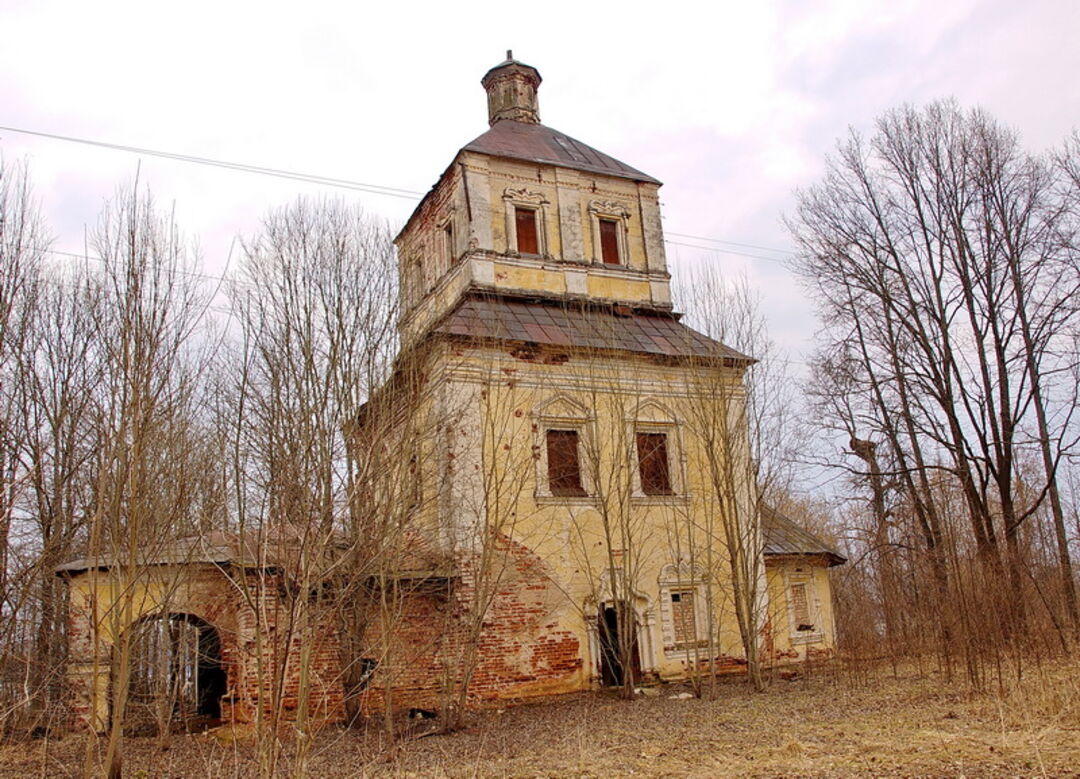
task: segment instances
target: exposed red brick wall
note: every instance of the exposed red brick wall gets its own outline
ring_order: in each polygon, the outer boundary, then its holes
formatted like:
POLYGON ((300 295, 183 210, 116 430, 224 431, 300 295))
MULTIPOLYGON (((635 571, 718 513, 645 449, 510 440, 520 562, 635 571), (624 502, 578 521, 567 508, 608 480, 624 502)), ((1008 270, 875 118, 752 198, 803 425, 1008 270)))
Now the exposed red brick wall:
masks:
MULTIPOLYGON (((474 665, 467 695, 468 705, 474 706, 579 689, 583 684, 581 648, 575 635, 558 627, 556 611, 565 604, 565 597, 550 578, 542 561, 528 549, 504 537, 497 538, 495 560, 487 572, 476 570, 479 563, 474 557, 458 561, 459 576, 443 588, 426 587, 404 595, 400 619, 395 625, 388 658, 384 658, 363 696, 362 709, 368 713, 385 708, 387 689, 391 688, 391 708, 441 708, 454 688, 449 680, 460 680, 466 667, 474 665), (476 595, 495 591, 479 632, 475 656, 470 655, 470 627, 474 625, 476 595)), ((375 649, 383 645, 379 625, 370 626, 364 644, 375 649)))

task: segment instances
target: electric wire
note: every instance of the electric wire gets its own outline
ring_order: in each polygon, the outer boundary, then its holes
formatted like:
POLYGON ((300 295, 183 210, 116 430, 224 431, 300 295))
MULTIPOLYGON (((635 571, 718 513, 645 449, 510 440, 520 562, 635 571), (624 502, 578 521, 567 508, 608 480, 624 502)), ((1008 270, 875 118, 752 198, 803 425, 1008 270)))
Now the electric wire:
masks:
MULTIPOLYGON (((407 189, 269 167, 148 148, 0 125, 0 131, 12 132, 31 136, 150 156, 237 171, 323 185, 332 187, 418 201, 425 193, 407 189)), ((673 232, 667 232, 671 236, 716 244, 762 250, 788 256, 789 252, 764 245, 731 241, 712 237, 673 232)), ((683 247, 781 263, 785 259, 715 246, 705 246, 667 239, 665 243, 683 247)))

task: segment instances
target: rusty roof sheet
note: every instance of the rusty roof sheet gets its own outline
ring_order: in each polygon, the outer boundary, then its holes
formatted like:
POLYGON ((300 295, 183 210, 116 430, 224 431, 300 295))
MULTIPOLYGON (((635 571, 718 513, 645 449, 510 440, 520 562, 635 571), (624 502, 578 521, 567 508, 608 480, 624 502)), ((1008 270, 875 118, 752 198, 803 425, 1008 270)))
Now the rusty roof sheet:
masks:
POLYGON ((751 361, 748 357, 682 324, 670 313, 635 310, 612 306, 593 306, 555 301, 521 299, 490 295, 466 297, 434 330, 439 333, 473 338, 518 341, 548 346, 619 350, 668 357, 696 357, 751 361))
POLYGON ((762 510, 762 531, 764 543, 763 553, 767 556, 823 556, 827 558, 830 567, 845 563, 847 559, 815 535, 797 525, 794 521, 770 507, 764 506, 762 510))
POLYGON ((463 150, 504 157, 554 165, 578 170, 658 184, 658 180, 565 134, 544 125, 527 123, 504 119, 497 122, 486 132, 465 146, 463 150))
MULTIPOLYGON (((351 546, 337 533, 328 540, 314 536, 305 539, 304 529, 294 525, 280 528, 274 533, 212 531, 201 535, 181 537, 154 549, 148 549, 138 556, 137 564, 144 566, 162 566, 204 564, 280 568, 289 571, 296 570, 300 562, 300 553, 307 547, 307 561, 316 565, 318 570, 332 570, 334 565, 351 546), (311 558, 313 547, 317 557, 311 558)), ((451 569, 448 559, 433 548, 426 538, 418 533, 408 533, 401 549, 394 550, 397 562, 393 575, 400 579, 445 578, 451 569)), ((109 554, 96 558, 82 558, 57 566, 53 571, 58 575, 72 575, 91 570, 109 570, 115 563, 109 554)))

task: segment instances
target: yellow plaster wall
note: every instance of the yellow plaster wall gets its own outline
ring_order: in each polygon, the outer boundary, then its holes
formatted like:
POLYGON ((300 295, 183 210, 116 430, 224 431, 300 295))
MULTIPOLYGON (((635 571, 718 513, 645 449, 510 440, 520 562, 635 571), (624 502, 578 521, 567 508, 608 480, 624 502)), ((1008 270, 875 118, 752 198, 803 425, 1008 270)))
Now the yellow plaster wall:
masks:
POLYGON ((767 564, 767 575, 769 595, 769 611, 774 646, 780 660, 804 660, 808 649, 817 652, 835 650, 836 642, 834 615, 828 569, 824 560, 817 558, 779 558, 767 564), (791 625, 786 573, 805 573, 811 576, 812 595, 816 600, 817 632, 820 636, 808 641, 801 641, 791 625))
MULTIPOLYGON (((461 421, 453 458, 461 477, 456 481, 457 498, 442 506, 442 516, 468 524, 469 507, 485 506, 486 515, 474 517, 474 529, 492 522, 518 542, 534 550, 545 561, 566 597, 557 609, 560 627, 575 634, 586 653, 590 644, 587 622, 596 618, 595 599, 602 572, 611 567, 610 548, 625 548, 637 555, 635 586, 648 600, 651 651, 653 668, 663 679, 684 676, 687 662, 709 650, 663 649, 659 582, 662 566, 673 562, 693 543, 699 563, 710 557, 714 562, 706 589, 711 597, 716 630, 715 654, 732 659, 744 656, 732 604, 730 578, 721 526, 713 519, 711 536, 700 530, 716 515, 701 442, 692 432, 689 393, 697 381, 686 367, 657 365, 646 360, 573 357, 567 362, 552 366, 539 354, 532 363, 496 350, 460 350, 455 364, 447 369, 447 393, 473 406, 473 413, 461 421), (543 431, 548 417, 555 428, 582 418, 582 435, 591 438, 597 455, 583 454, 582 470, 597 462, 599 474, 585 479, 590 498, 545 497, 541 482, 547 480, 542 465, 543 431), (671 464, 677 496, 632 496, 626 487, 633 475, 633 418, 642 405, 641 416, 654 420, 670 415, 671 464), (604 516, 614 525, 627 526, 634 541, 607 543, 604 516)), ((728 397, 738 402, 738 375, 728 370, 728 397)), ((820 601, 829 605, 827 579, 822 568, 820 601)), ((588 681, 595 658, 586 656, 582 683, 588 681)), ((771 578, 767 596, 778 597, 771 578)))
POLYGON ((415 341, 471 287, 521 293, 588 295, 598 300, 670 307, 667 270, 659 220, 658 185, 558 168, 548 165, 463 153, 457 159, 468 173, 454 163, 417 209, 397 240, 403 306, 400 325, 406 346, 415 341), (543 256, 518 256, 508 242, 507 206, 504 197, 508 191, 525 192, 529 201, 542 201, 545 250, 543 256), (618 203, 627 210, 624 264, 604 265, 595 255, 592 217, 588 206, 592 202, 618 203), (444 255, 442 227, 448 219, 453 222, 455 238, 454 264, 444 255))

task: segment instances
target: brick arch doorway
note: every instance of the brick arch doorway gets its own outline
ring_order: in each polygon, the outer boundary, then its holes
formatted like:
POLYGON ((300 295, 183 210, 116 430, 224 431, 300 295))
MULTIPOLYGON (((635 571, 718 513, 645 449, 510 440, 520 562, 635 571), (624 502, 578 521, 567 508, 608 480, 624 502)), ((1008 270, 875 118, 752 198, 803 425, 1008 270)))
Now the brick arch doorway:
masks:
POLYGON ((151 732, 166 728, 191 731, 217 724, 221 716, 221 701, 227 690, 227 674, 223 663, 220 631, 210 623, 192 614, 173 612, 144 616, 128 628, 131 654, 127 704, 125 710, 125 729, 135 732, 151 732))

